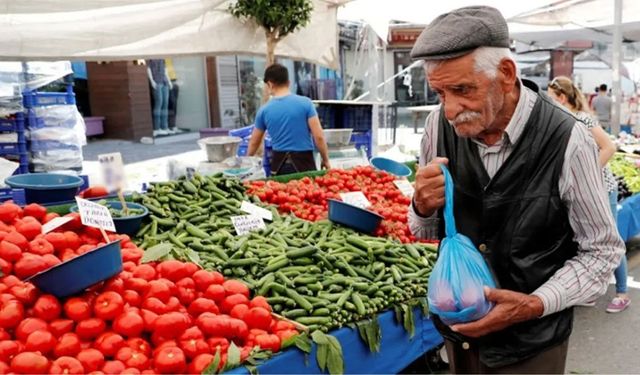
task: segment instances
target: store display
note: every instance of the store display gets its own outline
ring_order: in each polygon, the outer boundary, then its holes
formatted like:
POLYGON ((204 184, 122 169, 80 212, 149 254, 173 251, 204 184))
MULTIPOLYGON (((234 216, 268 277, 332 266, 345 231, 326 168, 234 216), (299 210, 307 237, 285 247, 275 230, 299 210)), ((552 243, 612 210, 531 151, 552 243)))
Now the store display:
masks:
POLYGON ((324 175, 313 179, 306 177, 299 180, 293 180, 283 183, 272 181, 255 181, 248 184, 248 193, 256 196, 265 203, 277 204, 280 211, 284 213, 292 213, 302 219, 313 221, 326 219, 328 212, 328 199, 340 199, 340 193, 355 191, 362 191, 372 204, 370 210, 384 217, 382 223, 374 233, 378 236, 390 236, 406 243, 417 241, 412 235, 407 225, 407 211, 412 198, 404 196, 394 183, 396 177, 384 172, 375 170, 371 167, 357 167, 349 170, 330 170, 324 175))
POLYGON ((293 323, 272 318, 270 305, 264 297, 250 298, 250 289, 240 281, 226 279, 218 272, 201 270, 197 264, 172 260, 151 262, 148 255, 163 249, 153 248, 144 253, 125 235, 109 234, 110 242, 121 241, 124 270, 106 282, 94 285, 82 294, 62 299, 43 293, 32 284, 23 280, 65 260, 94 252, 103 240, 99 230, 82 225, 77 214, 67 214, 74 220, 45 235, 41 235, 42 224, 55 219, 57 214, 47 214, 45 207, 34 204, 22 208, 10 202, 0 205, 0 264, 3 274, 0 285, 4 297, 0 304, 0 369, 17 373, 87 373, 95 371, 106 373, 213 373, 229 370, 244 362, 251 363, 266 358, 293 343, 298 334, 293 323))

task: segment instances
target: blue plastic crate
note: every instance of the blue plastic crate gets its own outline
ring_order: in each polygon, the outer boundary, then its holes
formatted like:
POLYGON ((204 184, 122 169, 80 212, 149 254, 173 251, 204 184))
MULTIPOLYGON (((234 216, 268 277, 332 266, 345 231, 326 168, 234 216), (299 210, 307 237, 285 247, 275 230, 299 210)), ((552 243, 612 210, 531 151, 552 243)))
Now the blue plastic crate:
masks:
POLYGON ((32 108, 36 106, 63 105, 76 105, 75 96, 74 91, 69 92, 59 93, 43 92, 32 91, 23 93, 23 105, 27 108, 32 108))
POLYGON ((228 131, 229 136, 233 136, 243 138, 249 137, 252 133, 254 128, 254 125, 250 125, 245 127, 231 130, 228 131))
POLYGON ((25 194, 24 189, 18 189, 4 188, 0 190, 0 202, 4 202, 9 200, 13 200, 17 204, 21 206, 26 205, 25 194))
POLYGON ((628 125, 621 125, 620 128, 621 133, 623 131, 629 134, 633 134, 632 131, 632 126, 628 125))
POLYGON ((334 129, 339 125, 336 122, 337 115, 335 107, 326 105, 321 104, 316 108, 320 122, 323 128, 328 129, 334 129))
POLYGON ((29 148, 31 152, 45 152, 55 150, 64 150, 81 151, 81 146, 70 144, 63 143, 55 140, 39 140, 37 141, 30 141, 30 146, 29 148))
POLYGON ((371 130, 372 126, 372 114, 370 106, 364 106, 358 105, 356 106, 348 106, 344 108, 342 115, 342 124, 341 128, 351 128, 355 131, 364 131, 371 130))

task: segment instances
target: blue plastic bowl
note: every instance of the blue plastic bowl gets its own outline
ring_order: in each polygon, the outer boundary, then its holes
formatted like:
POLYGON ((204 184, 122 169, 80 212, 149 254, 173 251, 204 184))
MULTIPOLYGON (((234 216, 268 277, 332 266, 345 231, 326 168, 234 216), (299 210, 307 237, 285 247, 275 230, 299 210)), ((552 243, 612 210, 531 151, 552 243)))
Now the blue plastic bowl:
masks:
POLYGON ((5 183, 12 188, 19 188, 24 189, 26 203, 47 203, 73 200, 78 191, 78 189, 84 182, 82 178, 70 175, 46 173, 34 173, 11 176, 5 179, 5 183))
POLYGON ((329 220, 333 222, 341 224, 361 232, 369 234, 373 233, 383 219, 383 217, 371 211, 367 210, 333 199, 329 199, 329 220))
MULTIPOLYGON (((131 236, 135 235, 139 230, 143 220, 149 213, 147 208, 143 205, 135 203, 127 202, 127 208, 144 209, 143 213, 139 215, 120 218, 113 217, 114 224, 116 229, 116 233, 121 234, 125 234, 131 236)), ((122 204, 118 201, 106 201, 106 206, 116 209, 122 209, 122 204)), ((72 205, 69 210, 72 212, 78 212, 77 205, 72 205)))
POLYGON ((108 279, 116 275, 122 271, 123 266, 122 261, 120 241, 118 240, 88 252, 37 274, 27 279, 43 292, 51 294, 59 298, 67 297, 79 293, 92 286, 108 279))
POLYGON ((375 157, 370 160, 370 164, 376 168, 382 170, 399 177, 407 177, 411 175, 411 169, 406 165, 387 158, 381 157, 375 157))

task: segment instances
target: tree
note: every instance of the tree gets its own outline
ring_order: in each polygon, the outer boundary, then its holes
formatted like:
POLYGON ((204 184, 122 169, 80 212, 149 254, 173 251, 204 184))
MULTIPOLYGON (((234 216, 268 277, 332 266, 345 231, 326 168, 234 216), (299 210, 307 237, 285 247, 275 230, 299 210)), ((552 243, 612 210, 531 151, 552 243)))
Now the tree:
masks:
POLYGON ((269 66, 275 63, 275 49, 278 43, 289 34, 307 25, 310 21, 313 8, 311 0, 238 0, 230 5, 229 10, 234 16, 241 20, 249 20, 254 22, 265 30, 267 48, 266 59, 266 65, 269 66))

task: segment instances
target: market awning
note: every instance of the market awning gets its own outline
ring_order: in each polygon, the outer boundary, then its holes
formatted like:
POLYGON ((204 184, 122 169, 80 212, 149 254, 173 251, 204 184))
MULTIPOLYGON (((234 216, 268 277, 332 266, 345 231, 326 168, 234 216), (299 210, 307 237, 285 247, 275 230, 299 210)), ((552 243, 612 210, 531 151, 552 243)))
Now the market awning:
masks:
MULTIPOLYGON (((36 0, 28 1, 0 0, 0 55, 2 60, 49 60, 72 59, 95 60, 118 60, 200 54, 205 55, 228 54, 264 54, 266 49, 264 32, 256 25, 240 22, 227 11, 230 0, 36 0)), ((278 56, 307 61, 333 68, 338 67, 337 28, 337 6, 346 0, 313 0, 314 10, 310 24, 300 31, 284 39, 275 51, 278 56)))

